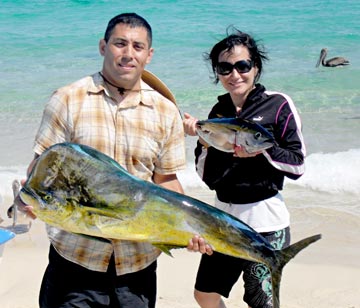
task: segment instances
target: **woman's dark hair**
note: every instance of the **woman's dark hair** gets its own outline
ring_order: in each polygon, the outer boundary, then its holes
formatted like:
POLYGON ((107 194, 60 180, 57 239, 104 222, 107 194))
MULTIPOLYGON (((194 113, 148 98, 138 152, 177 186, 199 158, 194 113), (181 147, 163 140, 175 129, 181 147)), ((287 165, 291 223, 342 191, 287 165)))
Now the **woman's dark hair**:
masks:
POLYGON ((216 68, 219 62, 219 55, 224 51, 228 52, 236 46, 241 45, 245 46, 249 50, 250 58, 258 69, 258 73, 255 77, 255 83, 259 80, 262 73, 263 67, 263 62, 269 59, 268 58, 262 45, 258 45, 258 41, 257 41, 248 34, 241 31, 232 26, 227 28, 227 36, 223 39, 214 45, 210 53, 205 53, 204 56, 205 60, 211 62, 212 70, 214 74, 214 83, 216 84, 220 81, 216 72, 216 68))
POLYGON ((124 13, 116 16, 111 19, 108 24, 105 32, 104 39, 107 43, 109 39, 113 31, 113 30, 117 24, 124 24, 128 25, 133 28, 138 27, 142 27, 146 29, 148 38, 149 47, 151 47, 152 43, 152 31, 151 27, 147 21, 142 17, 138 15, 135 13, 124 13))

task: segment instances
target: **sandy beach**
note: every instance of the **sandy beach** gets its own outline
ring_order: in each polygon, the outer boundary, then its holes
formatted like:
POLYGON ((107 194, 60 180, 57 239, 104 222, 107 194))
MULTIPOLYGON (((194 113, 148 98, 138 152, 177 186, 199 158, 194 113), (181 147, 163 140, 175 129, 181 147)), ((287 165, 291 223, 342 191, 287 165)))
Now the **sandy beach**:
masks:
MULTIPOLYGON (((358 278, 360 274, 360 247, 358 237, 360 233, 360 224, 356 216, 320 209, 310 209, 302 210, 290 208, 292 219, 292 242, 311 235, 322 232, 323 238, 303 251, 284 268, 281 286, 281 308, 287 308, 360 308, 360 284, 358 278)), ((48 241, 45 233, 43 221, 35 220, 29 232, 17 235, 14 239, 5 244, 4 250, 0 262, 1 279, 0 284, 0 308, 28 308, 37 307, 38 292, 43 272, 47 264, 48 241)), ((166 255, 161 255, 158 262, 158 308, 194 308, 198 307, 193 297, 193 286, 199 260, 200 254, 189 252, 185 249, 173 251, 174 259, 166 255)), ((247 307, 242 300, 242 282, 241 278, 226 301, 227 307, 247 307)), ((187 193, 201 200, 212 203, 213 194, 206 189, 198 188, 187 193)), ((6 204, 11 204, 11 200, 4 200, 1 206, 0 216, 5 219, 1 227, 11 226, 11 220, 6 217, 5 213, 7 208, 6 204)))
MULTIPOLYGON (((206 58, 212 47, 234 27, 250 34, 264 47, 269 61, 265 61, 259 82, 269 91, 281 92, 291 97, 301 117, 303 134, 307 150, 304 175, 284 189, 283 195, 291 215, 292 243, 320 232, 323 238, 301 252, 284 267, 280 290, 281 308, 360 308, 360 143, 354 132, 360 131, 360 51, 359 0, 337 1, 267 1, 217 1, 120 1, 109 0, 105 1, 33 1, 0 1, 0 37, 4 43, 0 45, 0 86, 2 90, 0 102, 0 218, 4 219, 0 227, 10 227, 12 222, 5 214, 12 201, 12 180, 24 178, 29 163, 33 158, 33 144, 43 113, 44 107, 55 90, 101 70, 103 58, 99 51, 99 40, 103 37, 108 21, 117 13, 136 12, 149 22, 153 30, 152 46, 155 50, 146 69, 155 74, 171 89, 181 113, 186 112, 200 119, 206 119, 218 96, 227 92, 222 85, 214 83, 211 64, 206 58), (341 67, 315 67, 323 47, 328 49, 328 59, 338 56, 346 58, 351 64, 341 67)), ((0 308, 38 308, 38 295, 42 278, 47 262, 49 244, 43 221, 35 220, 29 232, 18 235, 0 248, 0 308)), ((158 263, 158 293, 157 308, 199 308, 192 295, 200 254, 181 250, 172 251, 174 258, 161 254, 158 263)), ((197 138, 188 136, 186 140, 186 159, 189 167, 183 174, 183 184, 188 194, 213 205, 213 193, 199 184, 200 179, 195 172, 194 153, 197 138)), ((226 302, 228 308, 248 308, 243 301, 243 283, 241 277, 226 302)))

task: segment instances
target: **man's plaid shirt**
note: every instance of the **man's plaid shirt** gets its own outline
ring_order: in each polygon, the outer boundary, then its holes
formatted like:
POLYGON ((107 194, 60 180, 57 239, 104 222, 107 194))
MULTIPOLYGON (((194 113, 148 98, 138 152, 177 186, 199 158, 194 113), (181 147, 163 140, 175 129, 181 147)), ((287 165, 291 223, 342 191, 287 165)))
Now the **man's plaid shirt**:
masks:
MULTIPOLYGON (((140 92, 130 92, 119 105, 109 96, 100 73, 96 73, 57 90, 46 105, 40 127, 36 136, 34 149, 35 153, 40 154, 47 148, 54 144, 64 142, 70 142, 88 145, 106 154, 114 159, 132 174, 146 181, 150 181, 154 172, 161 174, 173 174, 185 168, 186 164, 185 157, 184 134, 182 121, 177 107, 171 102, 142 82, 140 92)), ((55 248, 64 258, 81 265, 91 270, 106 272, 113 251, 118 275, 137 271, 146 267, 154 261, 159 255, 160 251, 148 243, 117 240, 108 240, 102 241, 70 233, 47 225, 48 236, 55 248)))

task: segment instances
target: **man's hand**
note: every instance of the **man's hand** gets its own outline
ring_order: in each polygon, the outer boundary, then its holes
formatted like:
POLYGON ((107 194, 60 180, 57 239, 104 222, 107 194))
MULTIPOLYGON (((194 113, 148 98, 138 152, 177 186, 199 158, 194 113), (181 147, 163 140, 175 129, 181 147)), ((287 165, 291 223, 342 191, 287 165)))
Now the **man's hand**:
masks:
POLYGON ((209 244, 207 244, 205 240, 199 236, 197 235, 195 235, 191 240, 190 238, 187 248, 188 250, 194 252, 199 252, 203 254, 205 253, 212 256, 213 250, 209 244))

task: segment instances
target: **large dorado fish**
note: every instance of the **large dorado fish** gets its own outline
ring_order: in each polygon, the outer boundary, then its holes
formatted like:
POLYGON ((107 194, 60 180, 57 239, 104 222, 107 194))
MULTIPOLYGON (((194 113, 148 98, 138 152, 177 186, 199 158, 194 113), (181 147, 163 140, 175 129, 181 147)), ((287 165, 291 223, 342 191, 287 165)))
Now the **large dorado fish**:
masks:
POLYGON ((274 308, 279 307, 279 289, 282 270, 286 263, 300 251, 322 237, 317 235, 304 239, 280 251, 275 250, 262 236, 247 225, 234 217, 203 202, 185 195, 174 192, 135 177, 126 172, 119 164, 109 157, 88 146, 68 143, 53 145, 40 156, 30 175, 18 196, 20 202, 31 205, 38 218, 49 224, 71 232, 109 239, 118 239, 149 242, 168 253, 171 248, 186 247, 189 239, 195 234, 200 234, 217 252, 262 263, 270 269, 272 277, 274 308))
POLYGON ((197 121, 197 134, 211 146, 225 152, 234 152, 234 148, 236 145, 240 145, 244 147, 248 153, 253 153, 261 151, 271 147, 276 143, 274 137, 269 131, 259 124, 246 119, 236 118, 214 118, 212 119, 197 121))

